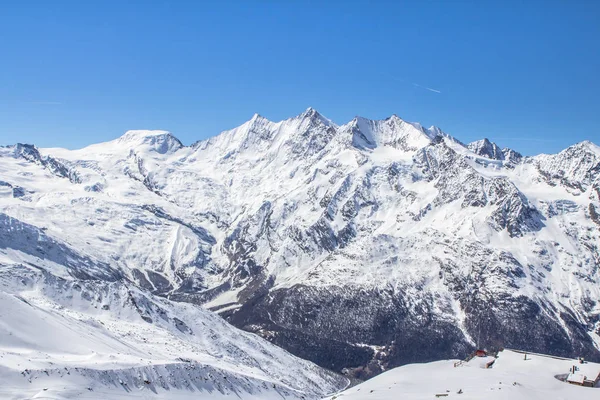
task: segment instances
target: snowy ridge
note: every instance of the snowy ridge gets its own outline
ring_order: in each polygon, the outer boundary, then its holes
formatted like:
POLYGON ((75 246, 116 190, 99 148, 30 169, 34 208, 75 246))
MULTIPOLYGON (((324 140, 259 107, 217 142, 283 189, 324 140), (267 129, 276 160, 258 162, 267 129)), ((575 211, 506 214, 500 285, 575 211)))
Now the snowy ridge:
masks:
POLYGON ((347 125, 342 128, 343 131, 348 129, 352 134, 352 144, 358 148, 374 148, 380 146, 388 146, 400 149, 404 151, 414 151, 427 145, 436 137, 436 135, 424 130, 420 125, 408 123, 394 115, 386 120, 376 121, 370 120, 361 117, 357 117, 347 125))
POLYGON ((172 153, 183 147, 182 143, 170 133, 166 131, 159 131, 131 130, 126 133, 116 141, 119 147, 120 146, 136 148, 141 147, 146 149, 146 151, 154 151, 160 154, 172 153))
POLYGON ((496 160, 504 160, 504 154, 502 150, 494 143, 490 142, 487 138, 481 140, 473 142, 468 145, 468 149, 475 153, 475 154, 496 160))
POLYGON ((187 147, 165 131, 133 131, 116 140, 76 150, 4 147, 0 149, 0 256, 7 262, 38 266, 64 278, 114 280, 129 280, 152 294, 208 307, 239 327, 258 334, 300 356, 326 367, 364 378, 409 362, 464 356, 479 341, 490 347, 507 346, 563 356, 600 358, 600 252, 600 156, 596 145, 584 141, 554 155, 526 157, 485 140, 466 145, 435 127, 427 129, 394 116, 378 121, 358 117, 339 127, 311 107, 299 115, 276 123, 258 115, 238 127, 187 147))
POLYGON ((343 380, 252 335, 238 331, 213 314, 192 305, 175 303, 152 296, 127 283, 65 279, 22 265, 3 265, 0 271, 0 302, 1 306, 0 341, 0 376, 4 382, 0 391, 1 398, 18 398, 27 393, 32 396, 46 389, 57 395, 76 398, 96 398, 102 394, 115 398, 126 398, 132 391, 150 398, 169 397, 174 392, 182 398, 199 392, 217 399, 234 393, 241 398, 316 398, 320 394, 333 391, 345 384, 343 380))

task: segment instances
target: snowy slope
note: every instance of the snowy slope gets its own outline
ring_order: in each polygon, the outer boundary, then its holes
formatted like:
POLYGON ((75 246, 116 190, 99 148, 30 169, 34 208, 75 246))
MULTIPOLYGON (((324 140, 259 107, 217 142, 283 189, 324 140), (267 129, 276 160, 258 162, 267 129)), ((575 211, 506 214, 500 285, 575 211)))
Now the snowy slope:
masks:
POLYGON ((503 350, 490 369, 482 368, 490 360, 477 357, 458 367, 453 366, 459 360, 450 360, 419 364, 411 364, 390 370, 368 381, 328 398, 330 400, 391 400, 406 398, 413 400, 426 399, 435 399, 437 394, 447 395, 439 398, 468 400, 491 399, 533 400, 538 399, 566 400, 573 399, 590 400, 598 398, 600 387, 595 388, 574 386, 556 378, 564 379, 573 365, 591 371, 600 372, 600 364, 587 363, 582 365, 577 360, 559 359, 537 354, 527 354, 527 360, 522 353, 507 350, 503 350))
POLYGON ((0 147, 0 252, 9 262, 35 265, 64 278, 130 281, 155 295, 204 306, 218 312, 236 326, 256 333, 294 353, 331 369, 366 377, 407 362, 464 356, 479 342, 490 347, 506 346, 566 356, 600 357, 600 252, 600 153, 596 145, 584 141, 557 154, 526 157, 485 140, 466 145, 435 127, 427 129, 394 116, 378 122, 359 117, 339 126, 311 108, 297 116, 276 123, 256 114, 243 125, 187 147, 166 131, 131 131, 116 140, 76 150, 42 149, 24 145, 0 147))
POLYGON ((243 399, 315 398, 344 386, 344 378, 337 377, 306 361, 301 360, 257 337, 237 330, 217 316, 194 305, 173 302, 152 296, 125 282, 103 282, 88 280, 63 279, 29 266, 3 264, 0 273, 0 399, 45 398, 193 398, 201 395, 205 398, 224 398, 233 394, 243 399))

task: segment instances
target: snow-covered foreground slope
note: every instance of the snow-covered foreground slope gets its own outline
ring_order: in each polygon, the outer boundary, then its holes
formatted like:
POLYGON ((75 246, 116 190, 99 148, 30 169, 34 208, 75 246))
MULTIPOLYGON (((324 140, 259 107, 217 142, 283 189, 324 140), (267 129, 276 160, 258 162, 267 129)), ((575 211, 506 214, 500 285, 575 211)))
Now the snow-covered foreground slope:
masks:
MULTIPOLYGON (((358 400, 435 399, 437 394, 445 395, 436 398, 445 399, 476 400, 486 399, 511 400, 594 400, 600 398, 600 387, 595 388, 576 386, 562 381, 556 378, 565 376, 573 365, 582 367, 577 360, 558 359, 545 356, 528 354, 526 361, 523 353, 506 350, 501 352, 491 368, 483 368, 488 359, 475 358, 459 367, 454 366, 457 360, 450 360, 419 364, 410 364, 390 370, 368 381, 326 399, 329 400, 358 400)), ((600 364, 587 363, 584 367, 600 371, 600 364)))
POLYGON ((0 253, 10 262, 36 266, 62 277, 110 282, 131 281, 157 296, 200 305, 218 312, 234 325, 258 334, 298 355, 331 369, 365 377, 405 363, 465 356, 479 340, 481 346, 518 348, 564 356, 600 358, 600 148, 589 141, 576 144, 557 154, 528 157, 485 140, 466 145, 434 127, 428 129, 395 116, 377 122, 360 117, 338 126, 311 108, 295 117, 277 123, 256 115, 239 127, 186 147, 171 134, 163 131, 131 131, 116 140, 76 150, 40 149, 25 144, 0 148, 0 253))
POLYGON ((52 398, 182 398, 226 398, 232 395, 242 399, 316 398, 345 386, 346 381, 255 336, 236 329, 217 316, 194 305, 174 302, 152 296, 125 282, 105 282, 64 279, 25 265, 8 265, 0 262, 0 399, 52 398))

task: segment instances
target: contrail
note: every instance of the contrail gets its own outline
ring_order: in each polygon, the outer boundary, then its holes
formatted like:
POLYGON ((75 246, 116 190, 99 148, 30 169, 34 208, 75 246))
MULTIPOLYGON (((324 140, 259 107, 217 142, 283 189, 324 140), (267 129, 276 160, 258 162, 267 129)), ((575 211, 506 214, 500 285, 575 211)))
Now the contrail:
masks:
MULTIPOLYGON (((439 90, 421 85, 413 82, 412 85, 416 87, 420 88, 436 93, 440 94, 443 93, 439 90)), ((411 82, 392 75, 388 73, 382 73, 382 75, 392 79, 396 81, 405 83, 409 84, 411 82)))
POLYGON ((423 86, 416 83, 413 83, 414 86, 425 89, 426 90, 436 93, 443 93, 439 90, 423 86))

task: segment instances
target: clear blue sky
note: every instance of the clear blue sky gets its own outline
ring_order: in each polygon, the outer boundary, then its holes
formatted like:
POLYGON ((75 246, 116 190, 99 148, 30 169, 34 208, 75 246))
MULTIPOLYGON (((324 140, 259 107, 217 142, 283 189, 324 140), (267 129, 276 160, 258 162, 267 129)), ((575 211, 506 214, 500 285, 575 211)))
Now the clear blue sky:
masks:
POLYGON ((466 142, 485 137, 528 154, 557 151, 580 140, 600 141, 600 1, 375 1, 182 1, 60 1, 1 0, 0 4, 0 144, 25 142, 47 147, 76 148, 117 137, 129 129, 166 129, 188 144, 243 123, 256 112, 274 121, 298 114, 310 105, 339 124, 358 116, 384 118, 394 113, 407 120, 437 126, 466 142))

